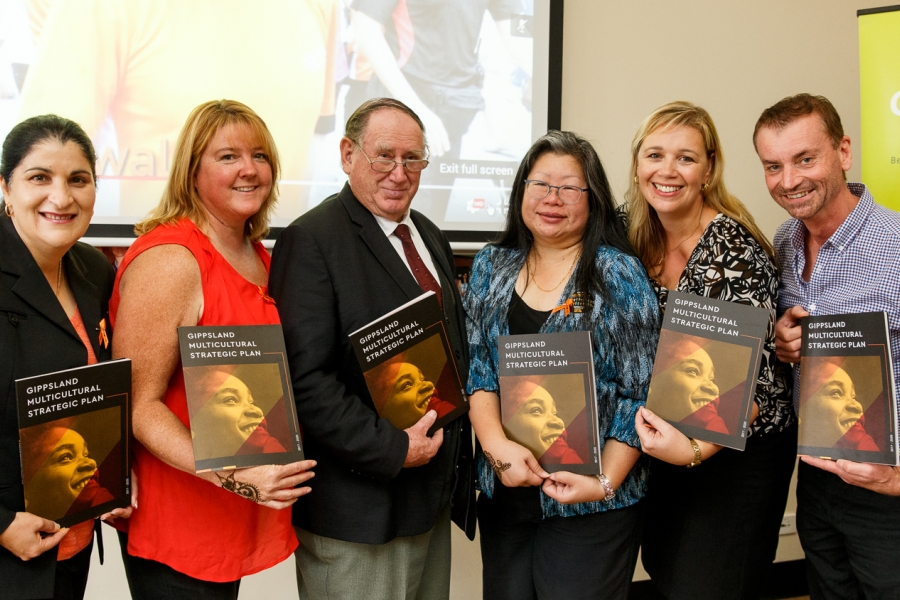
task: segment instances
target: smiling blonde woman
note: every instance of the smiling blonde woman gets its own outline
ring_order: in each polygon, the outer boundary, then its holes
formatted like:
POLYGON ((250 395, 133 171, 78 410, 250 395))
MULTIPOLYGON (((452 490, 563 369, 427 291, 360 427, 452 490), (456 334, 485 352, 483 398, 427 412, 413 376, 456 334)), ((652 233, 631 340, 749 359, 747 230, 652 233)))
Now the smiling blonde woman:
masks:
POLYGON ((772 317, 763 349, 746 448, 742 453, 699 440, 691 440, 645 408, 635 417, 644 452, 653 457, 642 553, 643 563, 659 591, 666 596, 716 600, 755 598, 767 567, 773 561, 796 450, 796 427, 786 369, 774 356, 774 309, 777 304, 777 275, 770 246, 741 202, 727 191, 724 181, 724 159, 718 135, 709 113, 694 104, 678 101, 659 107, 644 120, 632 142, 631 183, 625 195, 629 237, 651 278, 661 309, 665 311, 669 289, 771 309, 772 317), (698 550, 714 558, 715 568, 696 558, 698 550))
POLYGON ((113 341, 114 355, 132 358, 134 371, 133 427, 136 444, 135 470, 138 480, 143 482, 141 503, 122 542, 130 590, 134 598, 154 598, 165 581, 181 589, 184 597, 236 598, 241 577, 269 567, 288 557, 297 545, 287 508, 311 488, 295 487, 311 478, 312 461, 254 467, 221 472, 195 473, 184 378, 179 359, 178 326, 280 324, 278 313, 267 292, 270 257, 259 240, 267 233, 269 215, 277 199, 278 156, 272 136, 262 119, 246 105, 228 100, 205 102, 190 113, 177 141, 167 187, 158 207, 135 230, 141 234, 122 259, 109 307, 116 329, 113 341))

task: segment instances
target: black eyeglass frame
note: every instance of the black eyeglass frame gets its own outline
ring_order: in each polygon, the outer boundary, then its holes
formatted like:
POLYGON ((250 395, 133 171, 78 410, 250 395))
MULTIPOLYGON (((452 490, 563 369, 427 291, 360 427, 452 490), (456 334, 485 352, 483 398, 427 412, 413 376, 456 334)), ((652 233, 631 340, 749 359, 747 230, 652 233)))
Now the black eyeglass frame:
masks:
MULTIPOLYGON (((589 188, 581 188, 577 186, 569 185, 555 186, 547 183, 541 180, 532 180, 526 179, 522 181, 528 186, 531 184, 540 184, 548 187, 545 195, 539 198, 535 197, 536 200, 542 200, 552 193, 553 189, 557 189, 557 198, 564 204, 569 205, 573 205, 578 203, 585 192, 589 192, 589 188), (569 202, 563 199, 559 192, 564 189, 571 189, 579 191, 579 196, 576 200, 569 202)), ((529 189, 533 189, 530 186, 529 189)))

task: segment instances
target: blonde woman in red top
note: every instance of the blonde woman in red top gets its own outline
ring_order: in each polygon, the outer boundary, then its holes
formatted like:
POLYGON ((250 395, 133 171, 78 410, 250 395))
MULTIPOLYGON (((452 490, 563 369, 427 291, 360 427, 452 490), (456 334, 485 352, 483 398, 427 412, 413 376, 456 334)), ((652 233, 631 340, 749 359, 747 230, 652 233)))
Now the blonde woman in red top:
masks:
POLYGON ((180 364, 177 333, 179 326, 274 324, 280 323, 274 303, 267 293, 269 257, 261 243, 277 196, 278 157, 272 136, 259 116, 240 102, 224 100, 205 103, 193 110, 179 136, 168 183, 159 206, 135 230, 140 236, 121 262, 109 308, 117 330, 113 341, 114 356, 133 359, 135 466, 141 496, 122 549, 132 597, 155 598, 165 591, 168 598, 236 598, 241 577, 266 569, 290 556, 297 544, 288 507, 311 488, 297 486, 312 478, 313 461, 195 474, 183 375, 180 364))

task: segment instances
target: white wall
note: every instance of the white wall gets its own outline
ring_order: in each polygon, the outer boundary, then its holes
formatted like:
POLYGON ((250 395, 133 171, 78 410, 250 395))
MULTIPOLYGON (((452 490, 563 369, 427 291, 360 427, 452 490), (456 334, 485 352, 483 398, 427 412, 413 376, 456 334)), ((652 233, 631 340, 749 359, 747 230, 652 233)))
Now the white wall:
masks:
MULTIPOLYGON (((688 100, 707 108, 716 123, 726 158, 726 182, 731 191, 744 201, 768 236, 787 216, 769 197, 752 143, 753 126, 761 112, 785 96, 803 92, 825 95, 834 103, 857 151, 860 137, 857 10, 895 3, 887 1, 835 0, 697 0, 675 3, 664 0, 621 2, 589 0, 565 1, 562 126, 591 139, 603 161, 619 199, 627 185, 631 141, 640 122, 656 107, 673 100, 688 100)), ((858 160, 849 174, 850 180, 859 180, 858 160)))
MULTIPOLYGON (((751 139, 753 126, 761 111, 785 96, 805 91, 829 97, 841 113, 845 129, 858 150, 860 132, 856 10, 892 4, 886 0, 871 1, 851 0, 695 0, 678 4, 665 0, 610 1, 606 0, 566 0, 565 7, 562 128, 579 132, 594 143, 608 172, 616 195, 621 198, 628 176, 630 142, 640 121, 657 106, 678 98, 704 105, 716 122, 726 158, 726 180, 731 191, 744 201, 769 236, 787 215, 769 199, 751 139)), ((477 543, 469 543, 455 527, 451 597, 459 600, 480 597, 481 560, 477 543)), ((296 598, 293 563, 291 559, 268 571, 244 580, 241 598, 264 599, 296 598)), ((90 600, 128 597, 114 536, 109 535, 107 566, 93 565, 87 596, 90 600)), ((782 536, 777 560, 788 560, 803 557, 796 535, 782 536)), ((859 179, 859 159, 849 174, 851 180, 859 179)), ((793 513, 796 504, 792 493, 786 512, 793 513)), ((639 567, 637 578, 647 577, 639 567)))

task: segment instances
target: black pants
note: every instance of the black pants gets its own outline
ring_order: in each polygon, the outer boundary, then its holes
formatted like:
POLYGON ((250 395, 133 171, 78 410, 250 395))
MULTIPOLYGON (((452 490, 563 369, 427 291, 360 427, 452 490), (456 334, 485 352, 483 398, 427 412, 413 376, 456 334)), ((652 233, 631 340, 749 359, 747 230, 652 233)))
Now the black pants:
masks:
POLYGON ((742 600, 755 599, 775 557, 780 526, 786 503, 796 456, 797 429, 795 425, 783 432, 758 438, 749 438, 744 452, 725 448, 697 467, 690 469, 652 460, 646 506, 647 511, 642 544, 642 562, 660 594, 669 599, 742 600))
POLYGON ((196 579, 173 569, 165 564, 129 555, 127 551, 127 534, 118 531, 120 547, 130 592, 133 600, 237 600, 240 580, 229 582, 213 582, 196 579))
MULTIPOLYGON (((93 545, 93 539, 89 545, 67 560, 57 562, 54 584, 54 600, 80 600, 84 597, 87 583, 93 545)), ((4 596, 0 590, 0 597, 4 596)))
POLYGON ((837 476, 801 462, 799 467, 797 497, 798 502, 797 525, 801 543, 805 552, 811 599, 855 600, 863 598, 877 600, 900 599, 900 497, 887 496, 845 483, 837 476))
POLYGON ((497 481, 492 499, 481 493, 478 503, 478 516, 483 565, 483 598, 487 600, 506 599, 524 600, 552 598, 579 599, 626 599, 637 558, 641 508, 637 505, 622 509, 580 516, 542 518, 539 488, 506 488, 497 481))

